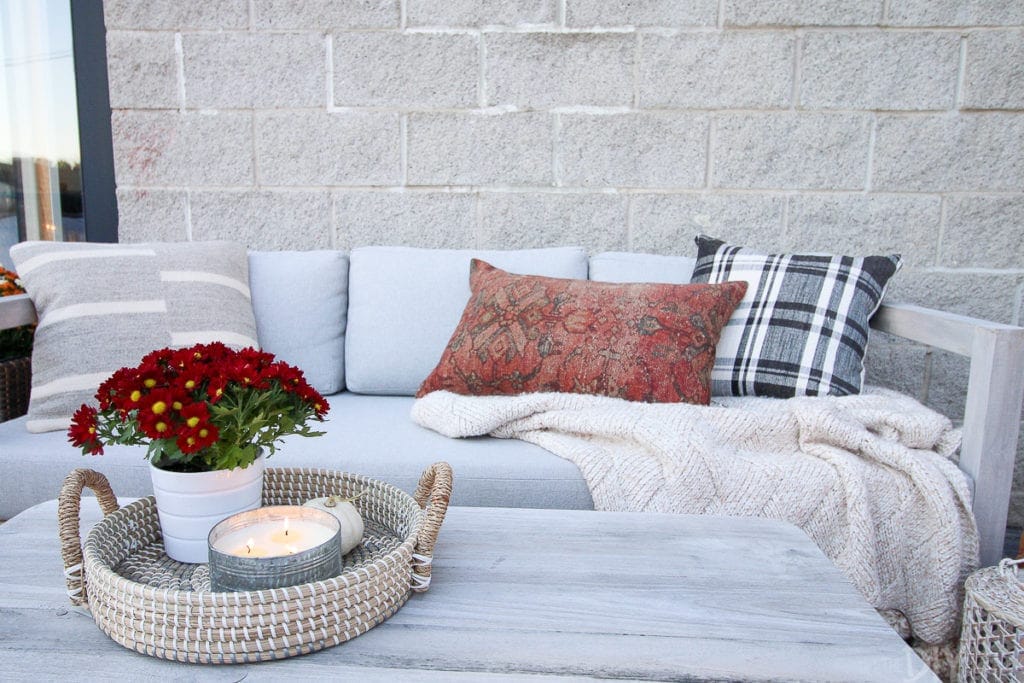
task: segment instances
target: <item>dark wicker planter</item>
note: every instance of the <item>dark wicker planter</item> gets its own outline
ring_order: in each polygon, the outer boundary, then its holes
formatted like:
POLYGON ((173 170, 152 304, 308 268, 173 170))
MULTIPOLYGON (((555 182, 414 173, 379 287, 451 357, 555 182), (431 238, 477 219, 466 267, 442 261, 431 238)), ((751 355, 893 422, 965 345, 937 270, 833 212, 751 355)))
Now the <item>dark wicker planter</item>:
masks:
POLYGON ((24 415, 28 409, 29 398, 31 383, 31 361, 29 357, 25 357, 0 362, 0 422, 10 420, 24 415))

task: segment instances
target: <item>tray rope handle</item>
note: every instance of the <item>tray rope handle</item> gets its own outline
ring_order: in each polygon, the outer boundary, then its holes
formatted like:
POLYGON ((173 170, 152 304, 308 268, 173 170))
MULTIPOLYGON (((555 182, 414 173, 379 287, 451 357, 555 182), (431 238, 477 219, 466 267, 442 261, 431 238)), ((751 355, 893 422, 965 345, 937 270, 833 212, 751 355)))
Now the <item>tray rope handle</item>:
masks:
POLYGON ((58 502, 58 524, 68 597, 73 605, 81 605, 87 603, 87 599, 80 532, 80 509, 83 489, 87 487, 93 491, 105 516, 119 509, 119 505, 107 479, 104 475, 91 469, 77 468, 66 477, 61 489, 58 502))
POLYGON ((445 462, 436 462, 426 469, 422 475, 413 498, 427 514, 417 536, 417 541, 413 556, 412 591, 423 592, 429 588, 431 576, 433 549, 447 510, 452 491, 453 475, 451 466, 445 462))

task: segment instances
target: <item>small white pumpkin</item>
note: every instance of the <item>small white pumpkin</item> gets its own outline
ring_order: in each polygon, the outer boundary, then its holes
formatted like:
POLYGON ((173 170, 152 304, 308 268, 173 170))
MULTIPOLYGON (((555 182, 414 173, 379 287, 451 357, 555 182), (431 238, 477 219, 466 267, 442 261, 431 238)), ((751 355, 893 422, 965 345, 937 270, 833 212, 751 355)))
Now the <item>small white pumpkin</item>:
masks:
POLYGON ((351 502, 355 498, 347 498, 337 495, 309 500, 303 505, 325 511, 335 516, 339 521, 341 529, 341 551, 343 556, 360 544, 364 533, 364 525, 363 520, 358 510, 351 502))

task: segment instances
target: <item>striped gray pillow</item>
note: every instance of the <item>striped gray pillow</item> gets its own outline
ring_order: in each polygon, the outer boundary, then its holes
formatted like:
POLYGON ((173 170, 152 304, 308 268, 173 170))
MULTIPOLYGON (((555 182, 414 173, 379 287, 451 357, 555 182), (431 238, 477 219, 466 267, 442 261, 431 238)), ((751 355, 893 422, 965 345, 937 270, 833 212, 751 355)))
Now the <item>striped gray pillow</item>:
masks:
POLYGON ((153 349, 219 341, 236 348, 257 345, 257 336, 250 297, 247 254, 244 245, 228 242, 153 243, 132 245, 30 241, 10 248, 16 269, 40 316, 33 349, 33 377, 27 427, 31 433, 67 429, 73 412, 84 402, 92 402, 98 385, 118 368, 137 364, 144 355, 153 349))

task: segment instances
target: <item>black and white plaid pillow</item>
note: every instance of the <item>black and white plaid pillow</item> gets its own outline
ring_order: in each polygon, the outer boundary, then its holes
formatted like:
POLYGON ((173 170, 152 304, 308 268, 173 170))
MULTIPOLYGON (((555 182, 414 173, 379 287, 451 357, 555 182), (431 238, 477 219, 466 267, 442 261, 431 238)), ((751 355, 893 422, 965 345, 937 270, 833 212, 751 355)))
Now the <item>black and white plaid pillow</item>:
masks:
POLYGON ((764 254, 702 235, 697 237, 698 257, 691 283, 716 283, 741 279, 748 283, 747 293, 725 326, 718 344, 712 375, 712 395, 780 397, 857 394, 863 382, 863 359, 867 344, 870 318, 880 305, 887 282, 903 263, 899 255, 858 257, 804 254, 764 254))

